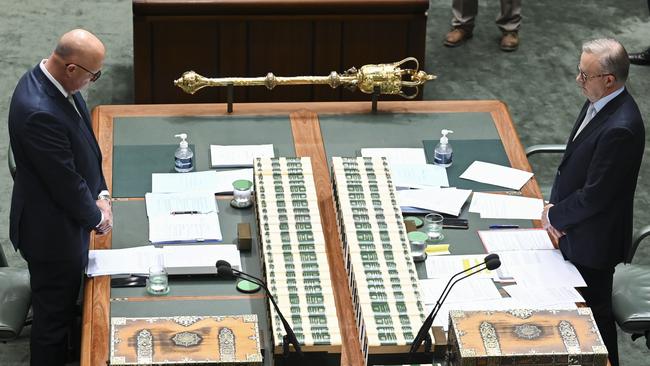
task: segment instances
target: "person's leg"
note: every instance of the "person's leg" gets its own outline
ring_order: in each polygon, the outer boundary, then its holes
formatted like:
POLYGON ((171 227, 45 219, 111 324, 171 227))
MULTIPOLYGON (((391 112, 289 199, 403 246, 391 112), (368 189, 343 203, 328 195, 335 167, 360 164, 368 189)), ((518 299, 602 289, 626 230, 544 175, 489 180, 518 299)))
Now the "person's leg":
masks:
POLYGON ((595 320, 609 354, 609 359, 611 366, 619 366, 618 355, 617 334, 615 320, 612 307, 612 290, 613 274, 614 270, 598 270, 582 266, 575 264, 586 283, 588 287, 580 290, 585 299, 586 303, 591 309, 595 320))
POLYGON ((502 32, 502 36, 500 45, 502 50, 507 51, 513 51, 517 49, 519 44, 519 36, 518 32, 521 25, 521 0, 500 0, 501 6, 501 12, 496 21, 497 26, 502 32))
POLYGON ((45 262, 31 261, 27 258, 31 281, 33 318, 31 332, 30 346, 31 356, 30 362, 31 366, 64 365, 66 360, 68 336, 71 323, 75 314, 75 307, 81 283, 82 260, 59 262, 45 262))
POLYGON ((452 0, 452 12, 453 16, 451 21, 452 29, 447 34, 444 43, 446 46, 453 47, 458 46, 468 39, 472 37, 475 19, 478 11, 478 0, 452 0))

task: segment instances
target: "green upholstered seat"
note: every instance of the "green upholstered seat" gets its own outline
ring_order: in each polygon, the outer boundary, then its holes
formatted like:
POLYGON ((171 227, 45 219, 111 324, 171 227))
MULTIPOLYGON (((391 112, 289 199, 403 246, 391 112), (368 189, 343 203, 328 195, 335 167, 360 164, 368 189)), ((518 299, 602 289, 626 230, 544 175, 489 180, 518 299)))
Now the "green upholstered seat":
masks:
MULTIPOLYGON (((630 264, 621 264, 616 267, 613 285, 613 310, 616 321, 622 330, 632 334, 632 340, 644 336, 646 337, 646 344, 650 349, 650 265, 630 264)), ((629 263, 632 259, 638 245, 646 236, 650 235, 650 226, 645 226, 635 237, 630 254, 626 260, 629 263)))
POLYGON ((6 341, 14 339, 18 337, 26 321, 31 302, 31 294, 29 282, 29 275, 27 270, 7 267, 2 267, 0 270, 0 341, 6 341))

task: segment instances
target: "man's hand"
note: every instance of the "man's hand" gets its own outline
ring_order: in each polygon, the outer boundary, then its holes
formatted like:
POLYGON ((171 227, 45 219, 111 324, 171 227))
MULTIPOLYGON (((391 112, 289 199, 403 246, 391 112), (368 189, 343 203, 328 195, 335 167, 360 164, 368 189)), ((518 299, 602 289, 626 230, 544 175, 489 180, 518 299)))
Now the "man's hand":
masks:
POLYGON ((547 231, 552 238, 557 241, 558 240, 563 236, 565 235, 565 232, 560 231, 553 227, 550 222, 548 213, 550 208, 553 207, 553 204, 547 204, 544 208, 543 210, 541 219, 543 228, 547 231))
POLYGON ((109 200, 103 199, 96 200, 96 204, 101 211, 103 216, 103 220, 100 223, 95 229, 95 232, 100 235, 106 234, 111 231, 113 224, 112 209, 109 200))

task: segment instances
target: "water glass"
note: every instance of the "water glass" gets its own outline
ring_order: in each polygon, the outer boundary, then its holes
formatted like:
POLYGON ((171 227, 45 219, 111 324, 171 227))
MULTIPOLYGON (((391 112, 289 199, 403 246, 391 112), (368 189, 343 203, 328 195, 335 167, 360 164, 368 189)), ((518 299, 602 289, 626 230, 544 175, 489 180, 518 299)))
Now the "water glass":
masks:
POLYGON ((439 214, 435 213, 430 213, 425 216, 424 221, 424 228, 429 240, 433 242, 437 242, 445 238, 442 232, 443 226, 443 216, 439 214))
POLYGON ((426 251, 426 242, 429 236, 425 233, 420 231, 413 231, 408 233, 408 237, 410 245, 411 255, 414 262, 420 262, 425 260, 427 256, 426 251))
POLYGON ((238 208, 246 208, 252 206, 252 198, 251 200, 252 192, 252 182, 248 180, 242 179, 233 182, 233 198, 231 201, 231 206, 238 208))
POLYGON ((164 267, 159 265, 155 265, 149 268, 149 276, 147 280, 147 284, 146 289, 149 294, 154 295, 165 295, 169 293, 170 289, 168 283, 168 276, 166 271, 164 267))

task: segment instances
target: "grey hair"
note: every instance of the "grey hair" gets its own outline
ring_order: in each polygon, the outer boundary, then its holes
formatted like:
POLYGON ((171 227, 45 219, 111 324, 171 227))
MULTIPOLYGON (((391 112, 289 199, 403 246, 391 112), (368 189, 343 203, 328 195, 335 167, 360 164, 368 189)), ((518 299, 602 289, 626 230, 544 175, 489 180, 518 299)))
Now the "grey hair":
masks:
POLYGON ((600 39, 597 39, 584 43, 582 47, 582 52, 597 55, 602 72, 607 73, 612 73, 618 82, 625 83, 628 76, 630 63, 627 52, 621 43, 616 40, 608 38, 604 38, 600 39))

